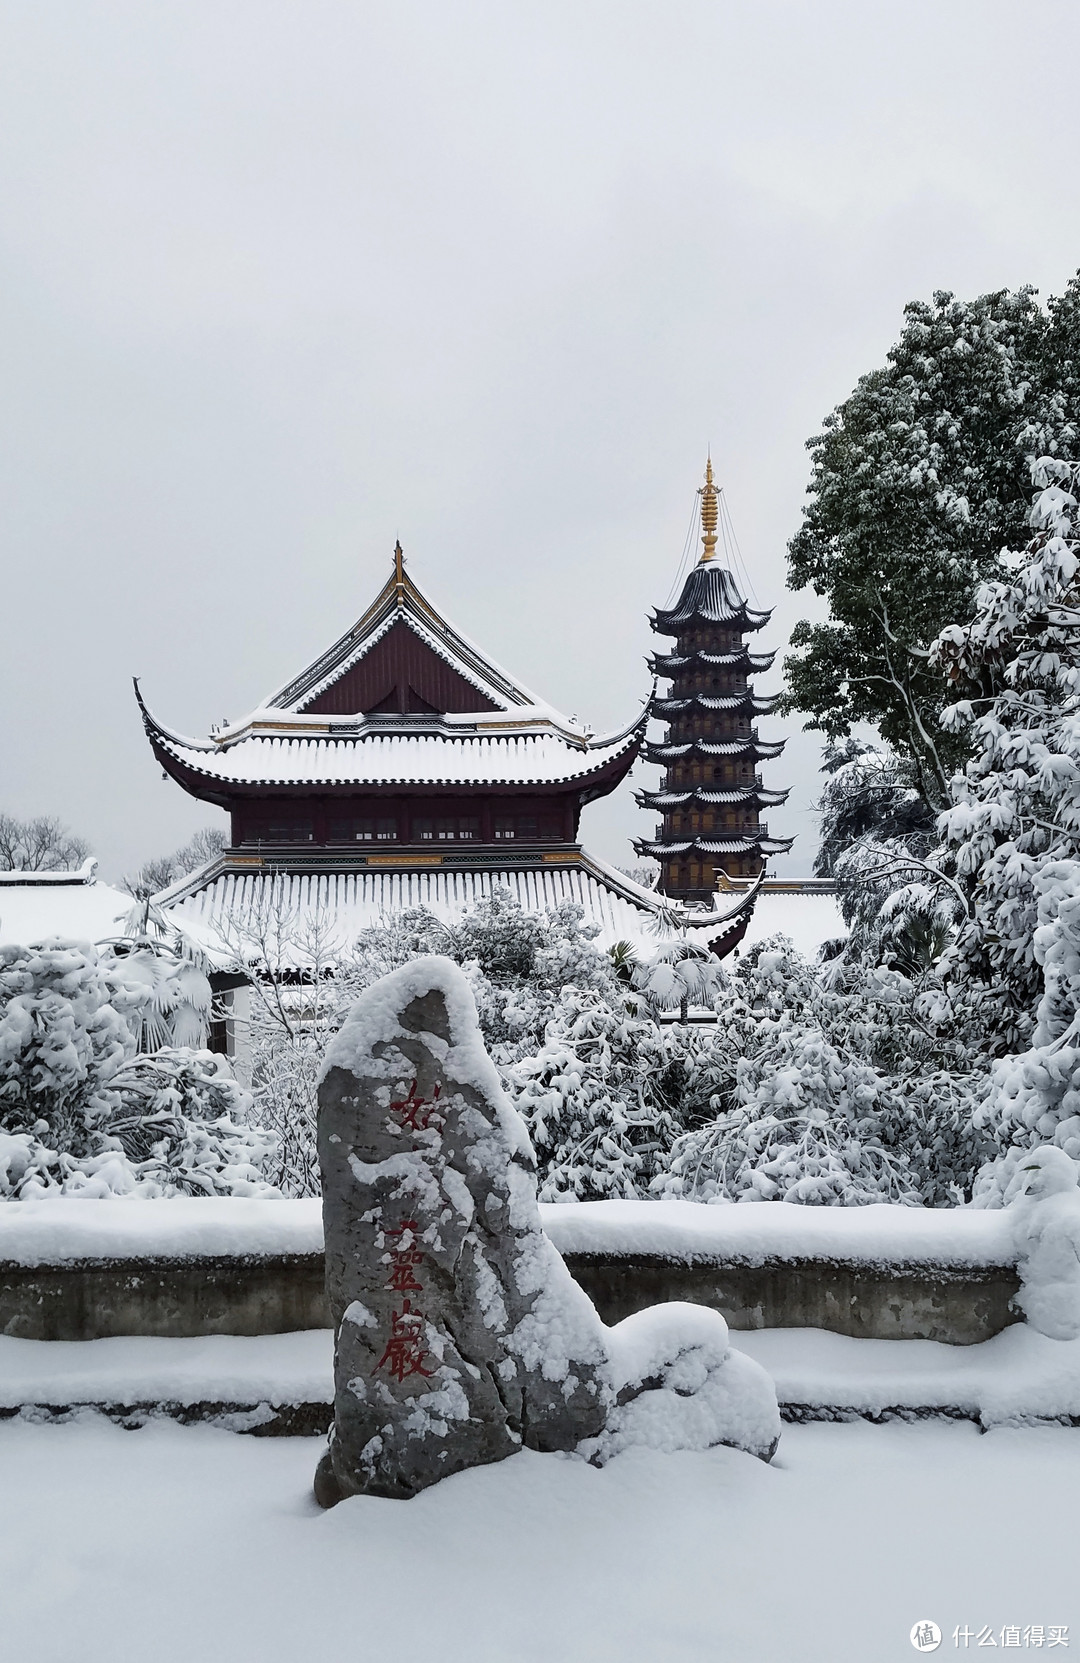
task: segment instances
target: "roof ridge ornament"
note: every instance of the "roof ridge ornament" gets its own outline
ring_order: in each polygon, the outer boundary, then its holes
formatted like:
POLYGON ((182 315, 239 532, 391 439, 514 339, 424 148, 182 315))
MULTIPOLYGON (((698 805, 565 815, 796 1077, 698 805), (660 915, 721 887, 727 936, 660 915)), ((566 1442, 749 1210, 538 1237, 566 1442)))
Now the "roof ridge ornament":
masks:
POLYGON ((705 483, 698 491, 701 500, 700 513, 701 517, 703 550, 700 563, 704 564, 714 560, 718 535, 718 503, 719 489, 714 482, 711 458, 711 452, 707 459, 705 483))
POLYGON ((399 607, 404 605, 405 578, 404 571, 404 556, 402 547, 399 539, 395 541, 394 556, 396 599, 399 607))

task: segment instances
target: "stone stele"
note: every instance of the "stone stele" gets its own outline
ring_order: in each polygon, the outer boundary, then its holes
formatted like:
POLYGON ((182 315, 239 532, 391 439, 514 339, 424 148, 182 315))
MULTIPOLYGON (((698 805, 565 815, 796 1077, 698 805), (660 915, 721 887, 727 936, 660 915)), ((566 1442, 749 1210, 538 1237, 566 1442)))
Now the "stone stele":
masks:
POLYGON ((604 1327, 540 1227, 533 1151, 524 1124, 508 1102, 481 1038, 472 994, 461 971, 447 959, 426 956, 383 978, 360 998, 328 1051, 319 1088, 319 1128, 328 1293, 335 1329, 335 1412, 330 1444, 316 1474, 315 1493, 324 1507, 359 1492, 403 1499, 463 1468, 499 1460, 522 1448, 568 1451, 601 1434, 614 1399, 604 1327))

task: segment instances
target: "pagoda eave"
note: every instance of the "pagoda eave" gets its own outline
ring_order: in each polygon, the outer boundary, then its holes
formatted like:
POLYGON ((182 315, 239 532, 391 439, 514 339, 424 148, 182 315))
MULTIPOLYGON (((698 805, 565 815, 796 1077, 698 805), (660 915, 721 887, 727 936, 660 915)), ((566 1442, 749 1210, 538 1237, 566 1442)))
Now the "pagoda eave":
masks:
POLYGON ((777 654, 773 652, 754 654, 745 650, 719 653, 711 653, 703 651, 682 655, 674 654, 651 654, 647 661, 650 671, 658 676, 673 677, 691 665, 700 665, 713 669, 725 668, 730 669, 744 667, 752 673, 764 672, 771 668, 777 654))
POLYGON ((755 786, 749 786, 744 789, 720 790, 704 787, 693 787, 682 791, 660 792, 639 791, 635 793, 635 800, 639 806, 655 811, 664 812, 696 803, 706 806, 740 806, 760 803, 772 806, 782 803, 788 793, 768 793, 755 786))
POLYGON ((637 854, 661 859, 666 856, 683 854, 690 850, 694 847, 694 841, 690 839, 683 842, 671 842, 640 839, 633 841, 632 846, 637 854))
POLYGON ((663 719, 679 716, 695 710, 710 712, 734 713, 745 712, 755 717, 770 714, 778 701, 780 695, 755 695, 748 688, 727 695, 717 694, 694 693, 682 698, 658 698, 653 701, 653 712, 656 717, 663 719))
POLYGON ((683 760, 696 754, 704 758, 748 759, 755 758, 771 759, 780 755, 787 741, 764 742, 751 735, 746 738, 727 741, 688 740, 680 743, 647 743, 642 752, 646 761, 661 764, 683 760))
POLYGON ((740 610, 659 612, 655 610, 649 621, 654 632, 667 636, 677 636, 689 626, 703 621, 734 630, 741 634, 756 632, 766 627, 772 615, 771 611, 757 612, 745 607, 740 610))

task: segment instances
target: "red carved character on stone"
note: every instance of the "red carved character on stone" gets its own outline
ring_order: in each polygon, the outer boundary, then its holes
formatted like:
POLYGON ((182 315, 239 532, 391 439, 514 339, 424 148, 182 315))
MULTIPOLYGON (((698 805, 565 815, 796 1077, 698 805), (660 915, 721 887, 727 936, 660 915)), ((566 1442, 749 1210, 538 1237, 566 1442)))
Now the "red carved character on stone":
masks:
POLYGON ((437 1111, 436 1106, 441 1090, 439 1085, 435 1086, 432 1098, 428 1100, 416 1096, 416 1088, 417 1082, 415 1077, 411 1084, 408 1095, 405 1099, 391 1102, 389 1106, 391 1111, 398 1115, 403 1128, 415 1131, 426 1130, 433 1121, 437 1124, 441 1123, 442 1117, 437 1111))
POLYGON ((400 1382, 414 1374, 430 1378, 434 1372, 425 1368, 422 1363, 426 1354, 422 1341, 422 1334, 424 1319, 422 1313, 413 1310, 407 1298, 402 1301, 402 1310, 393 1312, 391 1335, 382 1356, 372 1372, 377 1372, 386 1365, 393 1378, 400 1382))
POLYGON ((390 1280, 386 1285, 390 1290, 401 1293, 422 1292, 424 1287, 417 1279, 414 1267, 423 1264, 424 1254, 416 1244, 417 1224, 415 1220, 407 1220, 401 1225, 386 1232, 387 1237, 398 1237, 397 1245, 391 1244, 390 1280), (402 1238, 407 1238, 403 1244, 402 1238))

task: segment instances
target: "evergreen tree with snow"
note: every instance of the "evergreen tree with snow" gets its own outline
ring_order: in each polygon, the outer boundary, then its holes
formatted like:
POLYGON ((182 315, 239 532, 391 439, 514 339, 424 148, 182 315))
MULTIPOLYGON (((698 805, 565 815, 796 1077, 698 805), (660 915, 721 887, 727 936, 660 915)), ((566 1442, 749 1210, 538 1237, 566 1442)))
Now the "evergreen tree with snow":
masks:
POLYGON ((913 786, 933 812, 947 805, 949 777, 964 757, 965 733, 940 723, 943 689, 928 648, 944 627, 968 616, 978 583, 992 574, 1000 549, 1024 540, 1029 500, 1028 456, 1047 452, 1075 456, 1080 413, 1079 288, 1075 278, 1063 297, 1041 310, 1031 289, 1003 291, 965 302, 946 292, 906 307, 904 331, 883 367, 865 376, 810 443, 813 467, 804 524, 789 546, 790 582, 796 590, 810 586, 830 602, 829 622, 797 625, 786 665, 788 708, 808 713, 810 724, 837 740, 868 721, 910 768, 913 786))
POLYGON ((981 1176, 975 1195, 983 1204, 1000 1205, 1024 1151, 1039 1144, 1055 1145, 1080 1161, 1080 606, 1077 469, 1045 458, 1033 470, 1041 491, 1031 517, 1036 534, 1024 550, 1002 556, 1002 577, 980 588, 973 622, 943 631, 933 655, 962 694, 945 719, 968 733, 975 754, 953 785, 953 805, 941 821, 958 877, 968 890, 970 908, 949 965, 955 1000, 985 1032, 987 1048, 998 1057, 975 1127, 994 1139, 998 1152, 981 1176), (982 691, 991 678, 1001 682, 993 696, 982 691))
POLYGON ((996 1052, 1019 1048, 1031 1038, 1037 1020, 1058 1027, 1052 1009, 1035 1014, 1044 989, 1045 928, 1052 927, 1080 851, 1080 595, 1077 590, 1076 499, 1063 485, 1074 479, 1075 470, 1046 458, 1035 467, 1036 479, 1043 487, 1031 518, 1037 534, 1022 552, 1001 556, 1001 577, 979 587, 973 621, 944 629, 934 647, 934 661, 961 696, 944 714, 946 725, 963 733, 974 755, 951 786, 952 803, 940 823, 957 877, 969 896, 969 908, 950 967, 956 987, 973 986, 982 1023, 996 1052))

